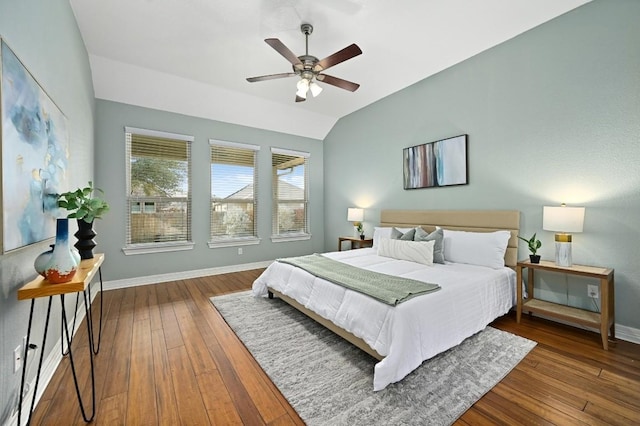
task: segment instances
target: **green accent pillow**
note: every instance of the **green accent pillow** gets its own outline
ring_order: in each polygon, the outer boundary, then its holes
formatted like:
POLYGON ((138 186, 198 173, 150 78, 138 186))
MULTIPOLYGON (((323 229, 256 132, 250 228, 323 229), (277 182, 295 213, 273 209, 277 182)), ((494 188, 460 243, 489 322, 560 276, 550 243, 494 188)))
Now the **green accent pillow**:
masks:
POLYGON ((415 230, 414 241, 428 242, 429 241, 435 241, 433 251, 433 262, 443 264, 445 263, 444 256, 444 250, 443 244, 444 240, 443 235, 443 230, 440 228, 431 233, 426 232, 422 227, 416 227, 415 230))
POLYGON ((404 233, 394 227, 392 230, 390 238, 392 239, 408 241, 412 241, 414 240, 414 236, 416 229, 412 228, 405 232, 404 233))

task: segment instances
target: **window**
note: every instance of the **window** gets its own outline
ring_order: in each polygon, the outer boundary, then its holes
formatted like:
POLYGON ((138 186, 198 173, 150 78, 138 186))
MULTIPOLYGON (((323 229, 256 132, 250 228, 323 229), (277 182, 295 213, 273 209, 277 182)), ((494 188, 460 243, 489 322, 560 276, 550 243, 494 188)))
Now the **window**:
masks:
POLYGON ((287 150, 272 147, 272 178, 273 186, 272 240, 275 242, 289 240, 310 239, 308 223, 308 174, 307 170, 309 153, 287 150))
POLYGON ((210 140, 211 184, 211 233, 209 247, 216 247, 234 245, 259 244, 257 233, 257 154, 259 146, 214 140, 210 140))
POLYGON ((155 131, 125 127, 127 173, 127 204, 128 208, 125 255, 134 254, 191 249, 193 245, 191 238, 191 144, 194 137, 155 131))

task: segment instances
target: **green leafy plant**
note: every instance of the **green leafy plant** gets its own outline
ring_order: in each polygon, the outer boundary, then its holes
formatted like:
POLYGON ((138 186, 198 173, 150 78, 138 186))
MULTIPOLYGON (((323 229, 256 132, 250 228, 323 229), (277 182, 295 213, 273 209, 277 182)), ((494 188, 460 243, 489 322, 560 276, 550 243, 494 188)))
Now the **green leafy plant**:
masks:
POLYGON ((532 237, 529 239, 524 238, 520 236, 518 236, 518 238, 524 241, 528 244, 528 248, 532 255, 537 255, 537 251, 542 245, 541 241, 537 239, 536 238, 536 233, 534 233, 532 237))
POLYGON ((67 216, 69 218, 75 218, 90 223, 96 219, 100 219, 105 213, 109 211, 109 205, 103 198, 93 195, 96 193, 104 194, 103 190, 93 187, 93 184, 90 180, 87 187, 78 189, 74 191, 66 192, 59 194, 57 202, 59 207, 65 209, 70 212, 67 216))
POLYGON ((355 224, 357 231, 360 235, 363 235, 363 226, 362 222, 355 222, 355 224))

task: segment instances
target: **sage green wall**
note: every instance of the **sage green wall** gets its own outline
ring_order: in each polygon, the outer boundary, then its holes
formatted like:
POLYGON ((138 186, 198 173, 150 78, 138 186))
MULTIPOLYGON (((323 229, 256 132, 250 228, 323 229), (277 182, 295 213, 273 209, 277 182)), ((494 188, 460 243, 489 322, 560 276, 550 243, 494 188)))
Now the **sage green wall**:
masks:
MULTIPOLYGON (((67 117, 70 136, 70 147, 69 176, 71 188, 75 188, 91 179, 93 168, 94 96, 88 57, 71 9, 68 0, 0 0, 0 35, 67 117)), ((20 383, 20 373, 13 373, 13 349, 22 344, 22 337, 26 334, 29 315, 29 301, 17 301, 16 290, 37 276, 32 266, 36 256, 47 249, 52 240, 40 243, 0 256, 0 424, 5 424, 16 409, 20 383)), ((53 304, 51 325, 45 357, 49 354, 60 337, 60 325, 59 303, 57 298, 53 304)), ((46 308, 46 299, 41 299, 35 304, 34 331, 31 341, 40 345, 42 337, 42 326, 46 308)), ((30 351, 29 378, 33 378, 36 368, 36 358, 41 352, 30 351)), ((74 312, 73 298, 68 298, 68 313, 74 312)))
POLYGON ((307 254, 322 250, 324 246, 323 221, 323 164, 322 141, 247 127, 103 100, 97 100, 96 149, 96 177, 111 206, 110 212, 96 226, 98 250, 107 254, 103 270, 105 280, 115 280, 272 260, 278 257, 307 254), (125 244, 126 203, 124 126, 164 131, 195 136, 192 151, 192 219, 194 250, 127 256, 121 251, 125 244), (262 239, 259 245, 243 246, 243 255, 238 255, 237 247, 209 249, 207 245, 210 233, 210 165, 209 138, 252 144, 261 146, 258 157, 258 234, 262 239), (311 156, 309 160, 309 199, 311 239, 306 241, 271 243, 271 163, 270 146, 309 152, 311 156))
MULTIPOLYGON (((370 236, 381 209, 516 209, 521 211, 521 234, 527 236, 537 232, 543 243, 542 258, 554 258, 553 233, 542 230, 542 206, 563 203, 586 206, 584 233, 574 234, 573 263, 598 265, 616 268, 616 323, 639 329, 640 275, 637 246, 640 239, 640 95, 640 2, 635 0, 596 0, 341 119, 325 139, 325 250, 333 249, 338 235, 353 232, 345 217, 348 206, 365 207, 365 225, 370 236), (402 148, 466 133, 468 137, 469 185, 405 191, 402 182, 402 148)), ((584 283, 549 274, 539 283, 541 296, 550 300, 590 308, 584 283)), ((520 250, 521 259, 528 254, 524 246, 520 250)))

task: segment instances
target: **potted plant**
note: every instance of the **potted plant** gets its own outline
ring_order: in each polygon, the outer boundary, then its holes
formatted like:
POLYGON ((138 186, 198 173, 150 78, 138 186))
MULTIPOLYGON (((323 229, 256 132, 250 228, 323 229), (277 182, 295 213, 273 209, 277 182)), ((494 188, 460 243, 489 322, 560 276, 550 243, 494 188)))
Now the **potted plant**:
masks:
POLYGON ((536 263, 536 264, 540 262, 540 255, 537 255, 537 251, 542 245, 541 241, 536 238, 536 233, 534 233, 532 237, 528 239, 518 236, 518 238, 524 241, 528 244, 528 248, 530 252, 530 259, 531 263, 536 263))
POLYGON ((364 240, 364 233, 363 226, 362 222, 356 222, 356 229, 359 235, 361 240, 364 240))
POLYGON ((80 253, 82 259, 88 259, 93 258, 92 249, 96 246, 92 239, 97 235, 93 230, 93 223, 95 219, 101 219, 104 214, 109 211, 109 205, 102 197, 94 195, 97 193, 104 194, 103 190, 93 187, 93 183, 90 180, 87 187, 79 188, 74 191, 65 192, 58 195, 58 207, 69 211, 67 217, 77 219, 78 227, 78 231, 74 235, 79 239, 75 246, 80 253))

